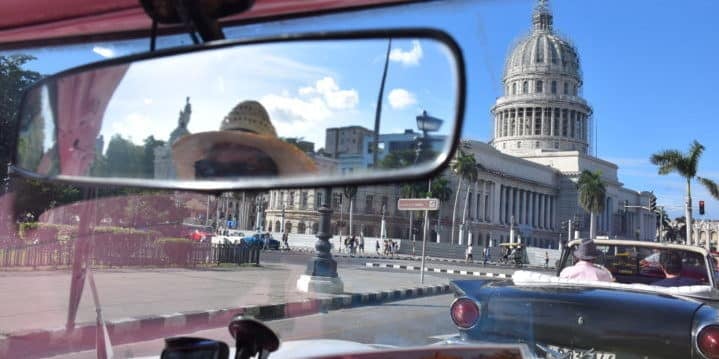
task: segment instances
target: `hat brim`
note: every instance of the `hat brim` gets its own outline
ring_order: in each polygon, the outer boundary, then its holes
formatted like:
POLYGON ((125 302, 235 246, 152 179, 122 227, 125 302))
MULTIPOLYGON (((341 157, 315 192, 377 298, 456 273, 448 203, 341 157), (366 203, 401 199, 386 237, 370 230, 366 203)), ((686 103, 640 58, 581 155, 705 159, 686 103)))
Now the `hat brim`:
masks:
POLYGON ((265 153, 275 162, 280 176, 299 176, 317 172, 317 167, 312 159, 295 146, 273 137, 238 131, 210 131, 185 136, 176 141, 172 146, 172 157, 178 179, 195 179, 195 162, 205 158, 215 144, 224 143, 233 143, 257 149, 265 153))

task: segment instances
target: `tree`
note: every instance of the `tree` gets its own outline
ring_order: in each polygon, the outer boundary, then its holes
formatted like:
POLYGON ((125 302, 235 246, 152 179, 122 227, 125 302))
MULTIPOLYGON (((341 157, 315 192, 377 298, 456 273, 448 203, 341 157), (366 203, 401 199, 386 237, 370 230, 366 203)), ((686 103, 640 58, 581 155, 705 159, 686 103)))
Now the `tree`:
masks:
POLYGON ((7 172, 7 164, 10 159, 10 154, 14 151, 15 141, 15 135, 17 132, 17 112, 22 98, 23 90, 43 77, 40 73, 22 68, 28 63, 36 58, 29 55, 17 54, 19 55, 0 56, 0 179, 6 182, 7 172))
POLYGON ((604 210, 606 199, 606 189, 604 184, 601 179, 601 171, 593 172, 584 169, 578 180, 577 185, 579 193, 579 205, 585 210, 590 213, 590 239, 594 239, 596 236, 596 216, 604 210))
POLYGON ((165 145, 165 141, 155 139, 154 136, 151 135, 144 140, 143 156, 142 161, 142 171, 144 175, 144 178, 154 178, 154 169, 155 149, 165 145))
POLYGON ((352 221, 353 201, 356 196, 357 192, 357 186, 348 186, 343 188, 343 194, 348 200, 348 206, 349 230, 348 234, 351 236, 353 234, 352 229, 352 221))
POLYGON ((447 202, 451 197, 452 191, 450 187, 448 179, 441 175, 432 180, 428 197, 432 198, 436 198, 440 200, 440 205, 438 211, 434 212, 434 216, 439 224, 441 216, 441 204, 447 202))
POLYGON ((670 173, 677 173, 686 180, 686 199, 685 203, 686 233, 687 242, 691 242, 692 213, 691 182, 696 180, 707 188, 710 193, 714 198, 719 199, 719 188, 715 182, 707 178, 697 176, 698 164, 705 147, 695 140, 694 140, 687 154, 677 150, 664 150, 656 153, 651 156, 650 160, 652 164, 659 166, 658 171, 659 175, 666 175, 670 173))
POLYGON ((107 170, 105 176, 113 177, 142 178, 143 170, 143 164, 144 150, 142 146, 136 146, 130 140, 123 138, 121 135, 117 134, 113 136, 108 144, 105 156, 106 160, 107 170))
POLYGON ((451 239, 451 243, 454 243, 454 237, 456 222, 456 213, 459 195, 460 194, 463 180, 473 176, 476 178, 477 173, 476 160, 473 154, 468 154, 460 149, 451 165, 451 169, 459 179, 453 208, 452 219, 451 239))

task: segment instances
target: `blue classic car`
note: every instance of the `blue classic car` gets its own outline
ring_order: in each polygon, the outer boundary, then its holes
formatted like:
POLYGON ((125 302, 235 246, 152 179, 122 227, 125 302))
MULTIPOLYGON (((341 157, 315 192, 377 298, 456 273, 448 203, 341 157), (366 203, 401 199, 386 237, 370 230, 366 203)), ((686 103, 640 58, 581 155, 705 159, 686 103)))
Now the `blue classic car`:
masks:
POLYGON ((459 335, 446 341, 450 343, 475 343, 488 342, 525 343, 541 358, 719 358, 719 311, 714 307, 718 302, 716 262, 706 249, 691 246, 616 240, 595 240, 596 250, 594 264, 604 266, 614 276, 615 282, 593 281, 558 277, 561 271, 572 264, 571 254, 581 241, 570 242, 563 252, 556 275, 517 270, 511 279, 498 281, 480 280, 458 280, 452 282, 456 297, 451 306, 451 318, 459 330, 459 335), (670 277, 658 260, 661 253, 670 253, 681 258, 681 272, 677 274, 686 280, 688 285, 670 287, 660 286, 660 281, 670 277))
POLYGON ((256 233, 249 236, 243 237, 241 243, 252 246, 253 245, 261 246, 266 249, 279 250, 280 248, 280 242, 272 237, 270 233, 256 233))

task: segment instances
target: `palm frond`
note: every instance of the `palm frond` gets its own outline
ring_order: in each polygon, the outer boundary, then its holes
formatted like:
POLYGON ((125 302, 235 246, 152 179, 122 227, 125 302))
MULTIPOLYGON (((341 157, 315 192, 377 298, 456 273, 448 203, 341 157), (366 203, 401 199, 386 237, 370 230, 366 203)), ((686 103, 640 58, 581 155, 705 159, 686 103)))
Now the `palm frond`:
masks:
POLYGON ((705 148, 702 144, 695 140, 694 140, 690 148, 688 159, 689 170, 691 170, 691 177, 695 177, 698 166, 698 162, 705 148))
POLYGON ((698 181, 703 184, 714 198, 719 199, 719 187, 716 182, 713 181, 709 179, 701 177, 697 177, 698 181))

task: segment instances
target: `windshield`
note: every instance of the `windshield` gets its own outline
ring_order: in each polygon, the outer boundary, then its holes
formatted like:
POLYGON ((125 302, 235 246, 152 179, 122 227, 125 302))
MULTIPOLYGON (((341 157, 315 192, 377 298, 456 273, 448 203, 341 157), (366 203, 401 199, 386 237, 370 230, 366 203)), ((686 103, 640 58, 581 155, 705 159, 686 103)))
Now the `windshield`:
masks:
MULTIPOLYGON (((445 130, 428 135, 417 119, 434 108, 449 128, 456 96, 450 75, 440 77, 450 58, 446 48, 410 38, 370 41, 327 51, 299 44, 291 52, 275 51, 214 58, 211 65, 170 72, 163 59, 155 60, 158 84, 136 69, 131 82, 111 104, 86 103, 103 108, 112 118, 79 145, 45 143, 45 134, 57 132, 50 120, 19 129, 17 114, 23 90, 41 78, 76 66, 148 51, 149 38, 0 51, 0 341, 0 356, 95 358, 98 326, 105 325, 116 358, 160 355, 166 337, 182 335, 211 338, 235 344, 226 326, 236 313, 261 319, 284 341, 331 339, 401 347, 441 343, 479 327, 461 328, 448 312, 454 300, 452 280, 475 280, 477 299, 486 280, 511 286, 514 272, 531 271, 556 276, 562 268, 575 264, 568 242, 578 239, 637 241, 630 245, 598 245, 594 264, 606 268, 617 282, 652 284, 668 277, 658 251, 640 243, 661 242, 715 250, 719 239, 719 151, 717 127, 711 109, 716 100, 717 14, 719 6, 713 2, 655 4, 652 0, 609 6, 602 0, 443 1, 394 7, 226 28, 229 39, 336 30, 429 27, 441 29, 458 41, 466 68, 467 94, 461 138, 448 166, 429 178, 372 185, 204 193, 111 186, 95 187, 31 180, 5 170, 16 149, 35 147, 67 155, 104 178, 136 174, 137 179, 174 179, 173 144, 196 133, 216 131, 229 112, 249 100, 275 122, 283 145, 341 176, 360 175, 372 167, 403 168, 451 142, 445 130), (436 210, 408 210, 400 205, 402 199, 437 199, 436 210), (100 155, 78 160, 78 147, 96 149, 100 155), (181 93, 179 84, 196 84, 197 94, 181 93), (374 129, 375 114, 388 121, 374 129), (384 68, 387 88, 379 96, 384 68), (237 74, 216 78, 205 74, 237 74)), ((191 162, 193 176, 211 178, 229 174, 281 173, 281 160, 251 146, 197 142, 216 150, 216 156, 191 162), (219 157, 239 161, 249 157, 256 163, 248 167, 220 163, 219 157)), ((681 275, 701 285, 712 285, 719 262, 696 251, 676 249, 681 275)), ((58 156, 42 155, 22 157, 36 168, 58 169, 58 156)), ((159 36, 159 50, 192 44, 189 35, 159 36)), ((31 98, 42 106, 52 102, 51 88, 31 98)), ((479 305, 475 313, 487 316, 505 307, 479 305)), ((496 342, 515 343, 519 340, 497 336, 496 342)), ((38 110, 32 116, 52 118, 38 110)))

